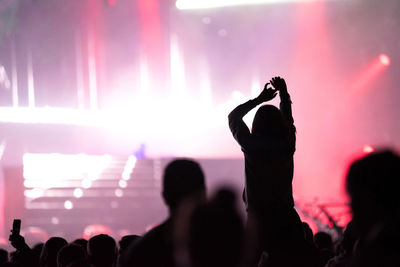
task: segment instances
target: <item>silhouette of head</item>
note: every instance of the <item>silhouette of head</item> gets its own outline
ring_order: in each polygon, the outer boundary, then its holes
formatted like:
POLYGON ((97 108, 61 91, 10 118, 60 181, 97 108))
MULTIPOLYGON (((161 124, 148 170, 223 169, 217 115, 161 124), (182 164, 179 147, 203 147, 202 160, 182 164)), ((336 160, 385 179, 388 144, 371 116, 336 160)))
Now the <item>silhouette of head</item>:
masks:
POLYGON ((140 239, 140 236, 136 235, 125 235, 127 236, 123 236, 119 242, 119 254, 120 254, 124 251, 134 242, 139 239, 140 239))
POLYGON ((280 136, 284 135, 285 131, 285 126, 283 118, 281 113, 279 109, 272 105, 262 105, 257 111, 254 117, 252 125, 252 133, 257 135, 270 136, 280 136))
POLYGON ((88 254, 88 259, 91 264, 95 266, 112 266, 116 260, 117 254, 117 250, 116 243, 114 239, 108 235, 100 234, 93 237, 89 239, 88 244, 87 250, 88 254))
POLYGON ((82 238, 77 238, 79 239, 75 239, 72 243, 80 246, 84 249, 85 254, 87 255, 87 247, 88 241, 86 239, 82 238))
POLYGON ((235 205, 236 200, 233 192, 228 189, 223 189, 218 191, 215 197, 209 202, 196 208, 191 217, 189 228, 189 238, 188 243, 191 262, 193 267, 219 267, 224 266, 228 267, 239 266, 241 259, 243 246, 244 229, 244 225, 235 205))
POLYGON ((398 196, 398 191, 400 187, 400 157, 391 151, 383 151, 370 154, 361 159, 354 162, 350 167, 347 176, 347 190, 350 196, 354 222, 357 229, 362 236, 369 232, 376 223, 394 220, 398 220, 400 216, 399 212, 400 208, 400 199, 398 196))
POLYGON ((203 172, 199 164, 193 160, 185 159, 178 159, 173 161, 168 164, 164 171, 163 180, 163 190, 162 194, 165 201, 171 211, 175 210, 183 201, 189 198, 194 199, 204 199, 205 191, 205 181, 203 172))
POLYGON ((67 244, 66 246, 62 247, 58 253, 57 260, 57 267, 66 267, 70 264, 76 261, 81 261, 85 259, 86 259, 86 254, 82 247, 79 245, 71 243, 72 244, 67 244))
POLYGON ((43 247, 42 252, 40 256, 40 266, 44 267, 48 266, 50 267, 57 266, 57 254, 62 247, 66 245, 67 245, 67 241, 63 238, 59 237, 52 237, 48 240, 47 240, 43 247))
POLYGON ((333 241, 331 235, 325 232, 317 232, 314 236, 314 242, 316 247, 321 250, 323 249, 327 249, 332 250, 333 248, 333 241))

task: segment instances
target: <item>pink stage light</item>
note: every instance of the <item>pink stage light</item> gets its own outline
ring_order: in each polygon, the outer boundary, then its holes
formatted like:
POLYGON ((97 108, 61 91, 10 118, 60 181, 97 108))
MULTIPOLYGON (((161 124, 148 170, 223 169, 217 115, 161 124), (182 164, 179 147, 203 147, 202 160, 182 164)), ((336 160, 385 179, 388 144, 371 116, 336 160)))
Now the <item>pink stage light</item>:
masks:
POLYGON ((374 81, 390 64, 390 58, 385 54, 381 54, 375 58, 359 72, 352 83, 351 90, 352 94, 357 94, 362 92, 370 86, 374 81))
POLYGON ((116 1, 118 0, 107 0, 108 5, 111 6, 115 6, 116 5, 116 1))
POLYGON ((374 152, 374 148, 370 145, 365 145, 363 148, 363 152, 367 154, 370 153, 374 152))
POLYGON ((111 228, 105 225, 99 224, 94 224, 86 226, 83 233, 83 238, 87 239, 87 240, 96 235, 103 234, 105 234, 112 235, 112 231, 111 228))
POLYGON ((380 54, 379 59, 381 63, 385 66, 389 66, 391 62, 391 61, 388 55, 384 54, 380 54))

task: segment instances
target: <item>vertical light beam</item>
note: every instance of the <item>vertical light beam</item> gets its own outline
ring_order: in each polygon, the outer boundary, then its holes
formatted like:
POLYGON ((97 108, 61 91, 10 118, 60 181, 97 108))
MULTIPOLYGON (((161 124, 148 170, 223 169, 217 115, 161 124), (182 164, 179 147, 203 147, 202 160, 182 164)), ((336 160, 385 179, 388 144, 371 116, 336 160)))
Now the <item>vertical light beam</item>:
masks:
POLYGON ((34 83, 33 67, 32 56, 31 50, 29 49, 27 57, 27 66, 28 84, 28 106, 30 107, 34 107, 35 105, 34 83))
POLYGON ((15 45, 15 41, 13 37, 11 45, 11 65, 12 93, 12 99, 13 107, 18 107, 19 103, 18 92, 18 84, 17 67, 16 58, 15 45))

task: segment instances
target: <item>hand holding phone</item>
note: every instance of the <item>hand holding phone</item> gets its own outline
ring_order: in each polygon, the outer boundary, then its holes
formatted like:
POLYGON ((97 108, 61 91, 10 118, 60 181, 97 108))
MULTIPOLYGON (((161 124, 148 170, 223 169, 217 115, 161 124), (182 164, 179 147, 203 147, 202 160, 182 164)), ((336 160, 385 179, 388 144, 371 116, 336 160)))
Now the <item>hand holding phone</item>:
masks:
POLYGON ((12 228, 11 233, 10 237, 9 235, 9 240, 11 241, 11 245, 18 250, 22 250, 27 246, 25 243, 24 237, 20 235, 21 224, 21 220, 19 219, 14 219, 12 228))
POLYGON ((14 219, 13 224, 12 230, 11 231, 11 235, 16 236, 20 235, 21 224, 21 220, 19 219, 14 219))

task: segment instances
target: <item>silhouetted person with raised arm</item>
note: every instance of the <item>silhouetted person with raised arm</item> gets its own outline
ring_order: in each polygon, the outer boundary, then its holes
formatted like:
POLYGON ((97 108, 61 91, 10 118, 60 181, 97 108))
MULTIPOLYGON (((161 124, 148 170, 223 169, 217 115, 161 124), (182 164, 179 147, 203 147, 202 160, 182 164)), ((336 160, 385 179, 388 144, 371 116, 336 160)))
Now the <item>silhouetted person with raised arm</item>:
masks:
POLYGON ((400 157, 391 151, 382 151, 370 154, 354 162, 349 169, 347 176, 347 190, 350 196, 350 202, 353 215, 354 226, 358 233, 359 239, 351 266, 363 267, 376 266, 400 266, 400 231, 399 227, 400 223, 400 199, 399 195, 400 181, 400 157))
POLYGON ((162 195, 165 202, 169 209, 169 216, 166 221, 151 230, 127 248, 120 257, 119 262, 119 266, 145 267, 154 266, 160 267, 167 266, 176 266, 174 254, 174 224, 179 216, 186 203, 193 205, 199 204, 205 201, 205 191, 206 191, 204 174, 199 164, 193 160, 185 159, 178 159, 169 163, 164 171, 162 185, 162 195))
MULTIPOLYGON (((228 116, 230 130, 243 151, 245 160, 245 183, 244 198, 248 214, 248 225, 252 227, 256 225, 261 237, 258 243, 262 250, 268 252, 271 258, 274 253, 281 255, 283 250, 304 240, 304 234, 302 225, 298 215, 294 208, 294 202, 292 194, 293 167, 293 157, 295 150, 296 130, 292 116, 291 101, 284 78, 274 77, 270 82, 274 89, 270 88, 268 82, 259 96, 236 107, 228 116), (263 103, 271 100, 276 96, 279 91, 280 101, 280 110, 272 105, 263 105, 256 112, 252 125, 251 132, 244 122, 243 117, 251 110, 263 103)), ((260 252, 260 248, 256 249, 258 256, 260 252)))
POLYGON ((14 252, 10 253, 10 262, 17 265, 21 267, 38 267, 39 265, 39 258, 37 254, 37 251, 31 249, 25 242, 25 241, 24 237, 19 234, 12 233, 9 237, 11 244, 17 250, 14 252))

